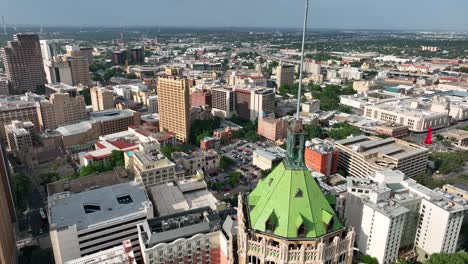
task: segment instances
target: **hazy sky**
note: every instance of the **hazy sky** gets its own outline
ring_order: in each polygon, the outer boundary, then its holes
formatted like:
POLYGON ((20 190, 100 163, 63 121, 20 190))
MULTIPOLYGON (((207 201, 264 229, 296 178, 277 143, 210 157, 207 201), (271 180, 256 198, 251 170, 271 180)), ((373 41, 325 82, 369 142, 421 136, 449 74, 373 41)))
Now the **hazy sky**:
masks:
MULTIPOLYGON (((4 15, 8 23, 23 24, 66 25, 135 25, 174 26, 202 26, 223 27, 228 26, 291 27, 298 28, 302 26, 304 0, 130 0, 0 0, 0 15, 4 15)), ((468 0, 314 0, 310 0, 310 21, 309 26, 313 28, 368 29, 412 29, 457 30, 468 31, 468 0)))

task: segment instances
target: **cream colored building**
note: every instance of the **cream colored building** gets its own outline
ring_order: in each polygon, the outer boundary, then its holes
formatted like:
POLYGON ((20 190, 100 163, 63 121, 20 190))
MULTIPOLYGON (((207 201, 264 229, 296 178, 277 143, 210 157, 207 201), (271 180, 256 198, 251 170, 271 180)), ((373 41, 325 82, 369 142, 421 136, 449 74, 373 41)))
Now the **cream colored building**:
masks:
POLYGON ((41 101, 38 105, 38 109, 37 109, 39 121, 40 128, 43 130, 55 129, 61 126, 66 125, 77 123, 87 119, 86 106, 83 96, 72 97, 67 93, 55 93, 50 96, 49 101, 41 101))
POLYGON ((360 135, 337 141, 334 143, 340 152, 338 163, 340 167, 344 168, 348 176, 364 178, 377 171, 389 170, 400 170, 408 177, 414 177, 420 175, 425 175, 428 160, 429 152, 426 148, 401 140, 393 138, 382 139, 377 137, 371 137, 360 135))
POLYGON ((158 109, 160 116, 160 131, 168 131, 176 133, 176 139, 187 143, 190 131, 190 91, 188 81, 187 79, 176 76, 169 76, 165 77, 160 77, 157 88, 158 98, 158 109))
POLYGON ((387 102, 375 105, 366 105, 364 108, 364 116, 375 120, 379 120, 391 123, 395 123, 408 126, 410 131, 421 132, 427 132, 428 128, 430 127, 434 129, 445 127, 449 124, 450 120, 448 112, 436 112, 422 108, 419 101, 403 100, 401 101, 395 101, 387 102))
POLYGON ((28 149, 28 147, 32 146, 32 135, 34 132, 34 125, 31 121, 23 122, 17 120, 13 120, 11 124, 5 125, 5 129, 8 145, 8 149, 11 151, 19 151, 28 149))
POLYGON ((135 177, 136 181, 141 182, 146 186, 154 185, 177 180, 184 179, 183 171, 176 174, 176 165, 159 152, 156 150, 151 151, 142 151, 128 152, 124 154, 125 164, 125 168, 135 177))
POLYGON ((278 89, 282 85, 290 85, 294 84, 295 66, 290 64, 286 64, 280 63, 277 68, 276 74, 277 78, 276 81, 278 89))
POLYGON ((113 92, 103 87, 92 87, 90 90, 91 95, 92 107, 93 111, 101 111, 113 108, 115 108, 115 106, 113 96, 113 92))

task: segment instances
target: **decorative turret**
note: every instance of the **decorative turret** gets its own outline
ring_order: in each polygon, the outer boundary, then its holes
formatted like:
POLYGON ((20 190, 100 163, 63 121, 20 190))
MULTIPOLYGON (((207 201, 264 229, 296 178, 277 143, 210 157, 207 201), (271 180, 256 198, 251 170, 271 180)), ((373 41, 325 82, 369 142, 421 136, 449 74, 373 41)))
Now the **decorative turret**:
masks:
POLYGON ((306 169, 304 158, 305 137, 307 133, 304 130, 301 119, 295 119, 292 124, 288 131, 287 146, 287 152, 285 165, 290 169, 306 169))

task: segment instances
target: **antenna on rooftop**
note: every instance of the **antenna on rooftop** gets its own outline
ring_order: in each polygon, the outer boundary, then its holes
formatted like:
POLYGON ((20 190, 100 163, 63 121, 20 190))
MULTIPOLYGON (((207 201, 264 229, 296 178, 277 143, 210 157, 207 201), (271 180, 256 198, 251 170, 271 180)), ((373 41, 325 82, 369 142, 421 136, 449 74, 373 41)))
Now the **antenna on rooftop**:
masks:
POLYGON ((299 77, 299 85, 298 92, 297 105, 296 120, 299 120, 300 106, 301 97, 302 83, 303 70, 304 62, 304 54, 305 38, 307 26, 309 0, 305 0, 304 20, 303 31, 302 39, 301 56, 300 70, 299 77))
POLYGON ((6 35, 7 35, 7 31, 6 27, 5 18, 4 16, 0 17, 2 18, 3 34, 6 35))

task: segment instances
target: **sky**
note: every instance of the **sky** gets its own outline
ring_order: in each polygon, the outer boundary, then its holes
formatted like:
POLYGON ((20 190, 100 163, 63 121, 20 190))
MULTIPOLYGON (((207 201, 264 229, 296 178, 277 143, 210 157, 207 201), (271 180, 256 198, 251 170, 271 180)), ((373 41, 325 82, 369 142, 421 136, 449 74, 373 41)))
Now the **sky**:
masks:
MULTIPOLYGON (((260 27, 283 28, 302 28, 304 0, 132 0, 4 0, 0 0, 0 15, 4 15, 8 24, 21 24, 67 26, 111 26, 128 25, 194 27, 260 27)), ((344 29, 385 29, 408 30, 447 30, 468 31, 468 0, 310 0, 309 28, 344 29)))

